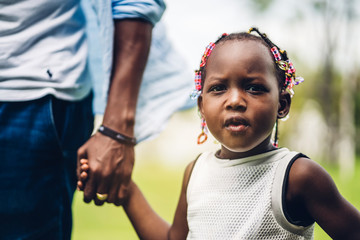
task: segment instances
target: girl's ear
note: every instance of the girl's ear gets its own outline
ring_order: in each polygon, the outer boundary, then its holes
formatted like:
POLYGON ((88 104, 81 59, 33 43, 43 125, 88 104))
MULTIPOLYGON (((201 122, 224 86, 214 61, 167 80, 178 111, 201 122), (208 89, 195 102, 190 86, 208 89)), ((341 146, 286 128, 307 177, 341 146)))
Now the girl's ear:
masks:
POLYGON ((203 103, 202 99, 202 95, 200 95, 197 100, 197 103, 199 111, 202 117, 203 117, 203 109, 202 105, 203 103))
POLYGON ((289 93, 285 90, 280 93, 279 100, 279 105, 278 112, 277 116, 279 120, 280 119, 283 118, 287 116, 290 110, 291 102, 291 98, 290 93, 289 93))

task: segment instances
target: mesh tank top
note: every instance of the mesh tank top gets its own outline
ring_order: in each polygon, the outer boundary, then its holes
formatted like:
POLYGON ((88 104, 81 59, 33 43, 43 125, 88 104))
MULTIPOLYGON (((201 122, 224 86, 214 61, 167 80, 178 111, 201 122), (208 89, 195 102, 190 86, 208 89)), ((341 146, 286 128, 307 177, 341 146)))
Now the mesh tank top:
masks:
POLYGON ((187 190, 187 201, 188 205, 187 216, 189 231, 187 239, 309 239, 313 239, 314 224, 304 227, 290 223, 285 216, 282 203, 284 181, 289 163, 300 155, 296 152, 291 152, 284 147, 273 151, 245 158, 228 160, 217 158, 214 152, 205 152, 198 158, 191 175, 187 190))

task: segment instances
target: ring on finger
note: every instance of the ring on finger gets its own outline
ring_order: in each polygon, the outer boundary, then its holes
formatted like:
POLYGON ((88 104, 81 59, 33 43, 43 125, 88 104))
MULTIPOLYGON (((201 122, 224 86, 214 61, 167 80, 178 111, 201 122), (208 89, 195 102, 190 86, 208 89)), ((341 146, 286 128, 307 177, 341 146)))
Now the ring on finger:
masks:
POLYGON ((104 194, 96 193, 96 195, 97 199, 101 201, 105 201, 107 199, 108 195, 109 194, 104 194))

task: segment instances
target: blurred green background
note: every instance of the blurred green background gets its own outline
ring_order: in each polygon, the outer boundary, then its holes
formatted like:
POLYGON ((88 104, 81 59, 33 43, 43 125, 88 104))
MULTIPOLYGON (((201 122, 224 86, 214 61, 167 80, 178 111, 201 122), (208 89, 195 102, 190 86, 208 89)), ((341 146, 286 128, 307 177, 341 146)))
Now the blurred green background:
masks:
MULTIPOLYGON (((167 9, 163 17, 170 38, 189 65, 183 67, 196 70, 206 45, 225 32, 247 31, 249 27, 256 26, 281 48, 287 50, 289 56, 297 70, 297 75, 305 77, 305 82, 296 87, 289 120, 280 123, 280 145, 304 153, 326 168, 335 181, 340 191, 356 208, 360 210, 360 133, 360 49, 358 45, 360 41, 360 0, 246 0, 242 1, 234 0, 185 0, 179 1, 167 0, 167 9)), ((179 195, 183 171, 187 163, 194 159, 199 152, 220 147, 211 139, 203 146, 196 146, 196 139, 200 131, 200 121, 195 109, 175 114, 163 133, 153 140, 139 144, 136 148, 136 161, 133 177, 157 212, 171 223, 179 195)), ((120 207, 109 205, 97 207, 92 203, 86 204, 82 202, 82 193, 77 192, 73 202, 74 220, 73 240, 91 239, 137 239, 135 232, 120 207)), ((315 235, 315 239, 329 239, 318 226, 315 235)))

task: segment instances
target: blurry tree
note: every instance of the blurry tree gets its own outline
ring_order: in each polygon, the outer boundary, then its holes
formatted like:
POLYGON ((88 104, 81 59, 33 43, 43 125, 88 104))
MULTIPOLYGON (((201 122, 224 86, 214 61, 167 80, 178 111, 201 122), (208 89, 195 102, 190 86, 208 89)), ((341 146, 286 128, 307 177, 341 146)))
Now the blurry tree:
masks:
POLYGON ((277 1, 275 0, 253 0, 250 2, 255 10, 262 12, 266 11, 271 5, 274 1, 277 1))
POLYGON ((356 12, 356 1, 352 0, 344 0, 344 7, 342 19, 342 27, 344 30, 345 37, 343 58, 340 65, 341 75, 342 78, 341 85, 340 110, 339 115, 339 153, 338 157, 340 164, 342 175, 351 177, 352 174, 348 175, 349 172, 352 173, 355 166, 356 150, 356 123, 355 119, 356 89, 358 84, 359 62, 356 56, 356 50, 354 55, 354 51, 357 47, 358 41, 355 34, 358 29, 356 22, 358 16, 358 12, 356 12))
POLYGON ((334 24, 337 18, 337 10, 334 3, 328 0, 315 0, 310 2, 313 7, 322 18, 324 39, 323 40, 323 60, 321 69, 322 73, 320 78, 315 82, 318 93, 314 97, 320 103, 326 123, 328 131, 327 136, 328 141, 324 153, 324 159, 330 162, 336 162, 337 158, 337 147, 339 114, 338 115, 339 90, 337 79, 335 75, 336 71, 335 69, 334 58, 336 50, 336 45, 338 41, 340 34, 334 34, 335 29, 339 27, 334 24))
POLYGON ((324 25, 325 42, 324 43, 325 51, 323 65, 323 73, 319 88, 321 91, 318 100, 323 108, 323 113, 326 120, 329 136, 328 151, 325 151, 326 158, 332 162, 338 162, 343 176, 349 177, 353 176, 356 156, 355 137, 355 132, 356 128, 355 121, 355 105, 358 68, 359 64, 356 55, 357 42, 355 33, 358 29, 356 22, 358 14, 355 0, 314 0, 313 5, 314 9, 322 16, 324 25))

